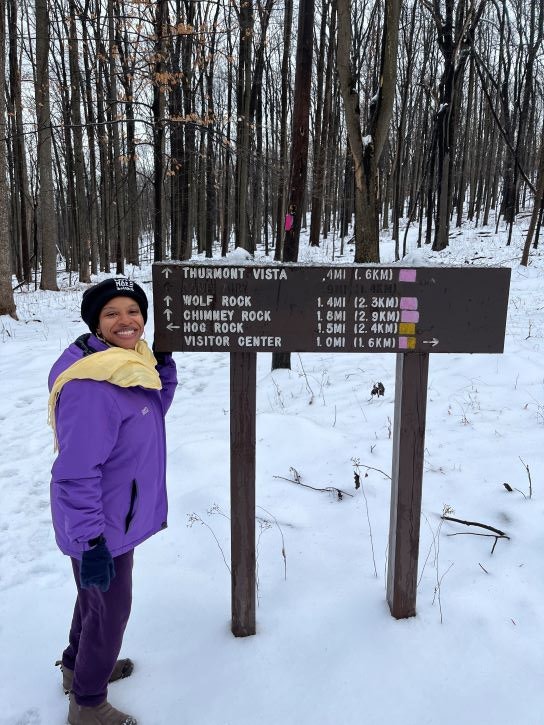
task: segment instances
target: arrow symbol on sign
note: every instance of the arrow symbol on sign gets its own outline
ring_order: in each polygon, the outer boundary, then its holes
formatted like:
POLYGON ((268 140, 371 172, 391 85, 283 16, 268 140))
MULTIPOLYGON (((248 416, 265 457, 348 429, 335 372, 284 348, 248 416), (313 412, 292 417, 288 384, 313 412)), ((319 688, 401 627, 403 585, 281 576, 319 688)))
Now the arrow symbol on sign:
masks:
POLYGON ((170 305, 171 300, 172 302, 172 297, 168 295, 164 298, 163 298, 166 305, 168 308, 170 305))
POLYGON ((440 341, 436 338, 431 339, 433 340, 427 340, 422 342, 425 344, 429 344, 433 346, 434 348, 439 342, 440 341))
POLYGON ((175 326, 172 322, 165 327, 169 330, 172 331, 176 329, 180 329, 180 326, 176 325, 175 326))
POLYGON ((166 277, 167 280, 169 276, 172 272, 173 271, 169 268, 166 268, 161 271, 162 275, 163 273, 166 277))
POLYGON ((173 313, 171 309, 168 308, 163 311, 163 312, 167 317, 168 322, 170 322, 171 316, 173 313))

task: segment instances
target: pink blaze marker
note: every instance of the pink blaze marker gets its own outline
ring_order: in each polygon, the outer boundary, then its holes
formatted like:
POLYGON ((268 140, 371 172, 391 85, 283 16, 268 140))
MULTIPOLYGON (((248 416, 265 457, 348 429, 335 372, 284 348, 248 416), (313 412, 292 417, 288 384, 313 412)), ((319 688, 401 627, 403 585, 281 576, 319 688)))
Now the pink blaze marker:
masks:
POLYGON ((403 310, 401 312, 401 322, 414 323, 419 323, 419 311, 403 310))
POLYGON ((407 349, 408 347, 408 342, 407 337, 399 337, 398 340, 399 348, 402 349, 407 349))
POLYGON ((418 299, 415 297, 401 297, 400 306, 401 310, 418 310, 418 299))
POLYGON ((401 269, 399 272, 399 282, 416 282, 416 275, 417 269, 401 269))

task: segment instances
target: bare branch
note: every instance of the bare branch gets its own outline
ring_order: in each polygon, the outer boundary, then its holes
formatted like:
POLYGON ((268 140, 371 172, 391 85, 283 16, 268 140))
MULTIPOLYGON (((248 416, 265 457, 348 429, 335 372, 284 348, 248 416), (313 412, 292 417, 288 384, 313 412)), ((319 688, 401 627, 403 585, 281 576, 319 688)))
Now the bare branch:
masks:
POLYGON ((470 526, 476 526, 493 532, 504 538, 509 538, 504 532, 494 527, 489 525, 483 524, 479 522, 468 521, 459 519, 445 515, 441 517, 444 520, 455 522, 465 525, 470 526))
POLYGON ((276 479, 283 480, 317 491, 322 492, 326 492, 335 493, 340 501, 344 496, 348 496, 352 497, 354 495, 332 486, 321 488, 312 486, 308 484, 302 483, 299 476, 294 476, 293 478, 289 478, 275 475, 277 476, 272 476, 276 479))

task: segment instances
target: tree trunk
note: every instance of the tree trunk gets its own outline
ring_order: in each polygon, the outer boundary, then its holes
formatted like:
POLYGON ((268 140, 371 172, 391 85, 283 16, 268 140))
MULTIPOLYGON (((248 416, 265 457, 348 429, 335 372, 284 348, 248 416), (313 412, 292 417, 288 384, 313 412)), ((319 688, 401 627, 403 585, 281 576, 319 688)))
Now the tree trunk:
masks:
POLYGON ((462 223, 464 208, 468 173, 467 168, 470 164, 470 155, 469 150, 471 142, 470 131, 473 127, 474 80, 475 75, 474 64, 474 58, 471 57, 469 71, 468 94, 467 94, 465 126, 462 152, 461 156, 457 192, 456 227, 461 227, 462 223))
POLYGON ((90 234, 85 187, 85 172, 83 150, 83 141, 81 109, 80 73, 78 60, 79 54, 79 48, 76 24, 77 10, 74 0, 70 0, 69 7, 69 52, 70 86, 71 90, 70 101, 72 135, 74 140, 73 151, 75 182, 77 230, 79 281, 85 283, 90 283, 90 234))
MULTIPOLYGON (((184 133, 183 110, 183 91, 181 81, 181 60, 182 36, 178 35, 170 41, 170 70, 171 76, 169 94, 170 151, 170 191, 171 259, 183 259, 181 249, 186 254, 186 245, 182 237, 183 231, 183 183, 185 176, 183 171, 184 159, 184 133)), ((181 21, 179 4, 177 2, 174 23, 181 21)))
MULTIPOLYGON (((318 54, 316 64, 316 81, 315 117, 313 131, 313 147, 312 151, 313 169, 311 199, 311 216, 309 241, 311 246, 319 246, 321 230, 321 222, 324 166, 324 149, 321 143, 322 137, 322 128, 324 124, 323 102, 324 88, 325 50, 327 39, 327 21, 330 4, 328 0, 322 0, 321 7, 321 21, 319 37, 318 54)), ((334 47, 334 41, 331 33, 329 46, 334 47)))
POLYGON ((141 224, 139 210, 137 180, 136 155, 136 128, 134 106, 134 84, 136 49, 129 39, 126 25, 121 33, 122 19, 126 13, 126 9, 123 3, 119 2, 114 4, 114 9, 117 15, 116 31, 116 42, 122 69, 121 81, 123 85, 126 122, 126 201, 127 217, 125 226, 126 234, 126 257, 128 262, 137 265, 139 264, 139 237, 141 224))
POLYGON ((359 97, 357 89, 357 80, 352 73, 350 56, 351 50, 351 10, 349 0, 338 0, 338 40, 337 63, 341 90, 344 102, 348 137, 354 161, 355 185, 355 263, 380 262, 379 245, 379 206, 377 176, 377 167, 383 151, 393 107, 396 80, 400 0, 386 0, 381 50, 380 76, 378 89, 372 100, 366 134, 363 139, 361 132, 359 97))
POLYGON ((28 282, 32 280, 32 272, 30 254, 29 228, 26 161, 24 142, 25 137, 22 114, 21 81, 21 71, 19 64, 17 43, 18 35, 17 21, 18 17, 17 0, 9 0, 8 5, 9 35, 9 75, 10 97, 10 114, 12 114, 14 171, 15 192, 17 196, 16 213, 16 224, 18 228, 22 267, 22 280, 28 282))
POLYGON ((275 260, 280 261, 283 256, 284 217, 286 206, 287 162, 287 129, 289 78, 289 63, 290 59, 293 11, 293 0, 285 0, 283 44, 283 52, 281 70, 281 109, 279 155, 279 170, 278 195, 276 217, 276 231, 275 260))
MULTIPOLYGON (((6 104, 5 95, 2 91, 0 95, 0 137, 2 141, 0 145, 0 229, 5 230, 0 236, 0 315, 8 315, 17 320, 16 309, 13 294, 10 243, 10 235, 5 232, 9 229, 9 216, 10 208, 7 175, 6 144, 4 140, 8 135, 6 121, 6 104)), ((5 48, 6 44, 5 40, 6 30, 5 22, 6 8, 6 0, 0 0, 0 58, 5 71, 5 48)))
POLYGON ((96 105, 97 121, 99 130, 98 137, 98 150, 100 169, 99 183, 100 197, 100 206, 102 225, 100 237, 101 244, 99 248, 99 267, 106 272, 110 272, 110 243, 112 235, 112 228, 110 222, 110 209, 112 205, 112 197, 110 180, 109 135, 107 130, 105 104, 106 106, 106 91, 104 87, 104 80, 107 75, 106 54, 103 50, 99 28, 97 23, 94 30, 95 40, 97 47, 98 54, 97 70, 95 82, 96 90, 96 105))
POLYGON ((164 134, 163 118, 164 96, 161 91, 164 83, 163 77, 164 67, 164 42, 163 38, 166 16, 166 0, 157 0, 155 11, 155 44, 153 78, 153 144, 154 178, 153 184, 154 190, 154 262, 163 261, 165 242, 164 236, 163 201, 164 160, 163 156, 164 134))
POLYGON ((254 15, 252 2, 241 0, 239 13, 240 29, 240 38, 237 83, 237 141, 236 170, 236 197, 235 204, 236 224, 235 233, 237 246, 247 250, 252 253, 253 246, 248 234, 248 200, 249 160, 251 149, 250 109, 252 78, 252 55, 254 15))
MULTIPOLYGON (((228 252, 231 226, 230 200, 231 196, 231 129, 232 105, 232 63, 229 62, 227 72, 227 121, 225 133, 225 143, 223 167, 224 171, 224 185, 222 199, 222 218, 221 241, 221 254, 224 258, 228 252)), ((232 52, 232 41, 229 34, 227 41, 227 47, 232 52)), ((229 7, 229 19, 230 17, 230 5, 229 7)))
MULTIPOLYGON (((524 266, 528 266, 531 245, 533 244, 533 239, 538 240, 538 236, 535 237, 535 229, 537 229, 538 221, 542 213, 542 209, 544 204, 544 141, 541 141, 540 158, 537 183, 533 209, 521 259, 520 264, 524 266)), ((541 138, 544 138, 544 126, 543 126, 541 138)))
POLYGON ((99 248, 100 235, 99 230, 100 222, 99 217, 97 167, 95 140, 96 136, 96 118, 95 113, 96 101, 93 96, 92 77, 92 61, 91 57, 92 45, 89 35, 89 24, 88 19, 85 15, 82 20, 84 75, 84 97, 85 123, 88 146, 89 168, 87 183, 88 214, 90 233, 90 254, 91 274, 96 274, 98 270, 99 248))
POLYGON ((56 271, 56 249, 57 235, 52 164, 52 140, 50 112, 49 81, 49 17, 47 0, 35 0, 36 28, 36 78, 35 93, 38 136, 37 149, 37 160, 39 179, 38 206, 38 227, 41 240, 41 272, 40 289, 58 291, 56 271))
MULTIPOLYGON (((300 232, 306 183, 309 139, 308 140, 310 105, 313 41, 314 0, 300 0, 299 9, 294 96, 296 100, 293 111, 292 130, 292 144, 290 168, 288 202, 288 213, 291 218, 290 228, 285 231, 282 260, 286 262, 296 262, 298 258, 300 232)), ((272 369, 290 368, 290 353, 272 353, 272 369)))
POLYGON ((479 0, 478 7, 472 6, 466 16, 463 0, 460 0, 456 9, 454 0, 446 0, 444 18, 434 5, 432 11, 438 34, 438 43, 443 56, 444 65, 440 85, 439 107, 435 121, 436 185, 435 231, 432 250, 440 251, 447 247, 448 241, 452 195, 453 166, 455 150, 456 118, 459 92, 462 84, 465 67, 469 51, 474 41, 474 32, 482 14, 487 0, 479 0))
POLYGON ((112 239, 115 243, 116 274, 124 274, 124 269, 126 246, 126 221, 123 173, 121 161, 120 120, 117 88, 116 43, 114 5, 114 0, 108 0, 108 64, 109 86, 109 100, 107 113, 110 131, 110 187, 112 195, 112 204, 110 218, 110 227, 113 233, 112 239))
MULTIPOLYGON (((181 238, 180 259, 189 259, 192 255, 194 207, 194 202, 196 189, 195 178, 196 137, 194 126, 190 118, 194 110, 193 91, 193 68, 192 55, 194 42, 192 33, 182 36, 182 67, 183 113, 186 120, 184 124, 184 139, 181 176, 181 238)), ((195 12, 195 0, 190 0, 185 3, 186 15, 185 21, 189 27, 193 27, 195 12)))
POLYGON ((292 144, 289 181, 288 212, 292 217, 292 224, 285 234, 283 246, 283 261, 294 262, 298 259, 299 242, 306 185, 309 141, 309 127, 313 42, 314 0, 300 0, 297 41, 294 97, 296 101, 293 109, 292 130, 292 144))

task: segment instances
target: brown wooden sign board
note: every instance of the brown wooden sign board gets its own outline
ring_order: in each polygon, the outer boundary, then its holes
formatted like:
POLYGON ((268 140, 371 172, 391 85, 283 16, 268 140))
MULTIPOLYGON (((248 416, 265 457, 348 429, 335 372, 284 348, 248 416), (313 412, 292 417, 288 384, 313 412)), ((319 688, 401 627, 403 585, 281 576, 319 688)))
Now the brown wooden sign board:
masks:
POLYGON ((416 268, 404 267, 279 265, 273 266, 191 263, 154 264, 153 269, 155 312, 155 342, 159 349, 190 351, 320 352, 454 352, 499 353, 503 348, 510 270, 499 268, 416 268))
POLYGON ((248 636, 256 632, 255 523, 255 443, 256 353, 270 351, 303 352, 397 352, 390 524, 387 582, 387 601, 394 618, 415 616, 429 352, 499 353, 503 351, 510 276, 509 268, 456 268, 276 265, 269 266, 190 262, 153 264, 153 282, 156 349, 173 351, 224 351, 230 353, 231 441, 231 550, 232 632, 237 636, 248 636))

